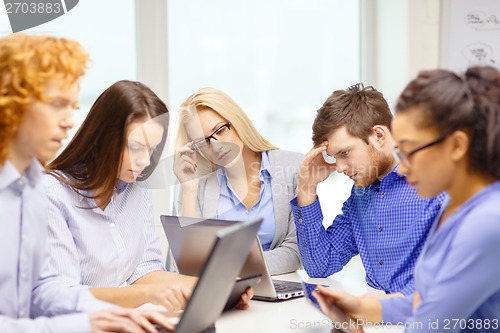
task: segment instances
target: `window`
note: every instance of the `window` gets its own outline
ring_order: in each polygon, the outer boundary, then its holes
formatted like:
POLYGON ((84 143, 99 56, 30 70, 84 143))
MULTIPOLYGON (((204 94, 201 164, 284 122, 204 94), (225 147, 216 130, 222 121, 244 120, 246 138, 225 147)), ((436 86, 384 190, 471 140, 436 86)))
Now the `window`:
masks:
MULTIPOLYGON (((70 139, 80 126, 97 97, 108 87, 115 82, 122 79, 136 80, 136 73, 135 0, 86 0, 79 2, 74 8, 63 15, 51 21, 22 32, 29 34, 43 34, 74 39, 81 43, 86 50, 90 53, 91 65, 81 83, 80 100, 80 109, 74 112, 75 127, 69 132, 70 139)), ((8 18, 4 10, 0 10, 0 38, 12 33, 8 18)), ((66 140, 66 145, 70 140, 66 140)))
POLYGON ((258 129, 272 144, 284 149, 306 152, 311 148, 311 126, 317 110, 333 90, 342 89, 360 81, 360 1, 328 0, 296 0, 290 1, 268 0, 237 1, 225 0, 189 0, 185 1, 168 1, 169 105, 174 114, 185 99, 200 88, 210 86, 228 93, 250 117, 258 129))

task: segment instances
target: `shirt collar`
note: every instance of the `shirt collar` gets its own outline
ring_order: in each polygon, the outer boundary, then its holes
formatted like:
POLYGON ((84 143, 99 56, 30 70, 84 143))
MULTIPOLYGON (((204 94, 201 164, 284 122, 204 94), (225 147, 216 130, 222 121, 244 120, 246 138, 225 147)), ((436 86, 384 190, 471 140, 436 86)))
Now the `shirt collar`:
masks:
POLYGON ((4 165, 2 169, 0 169, 0 190, 2 190, 9 186, 14 182, 24 177, 28 182, 31 186, 35 186, 41 179, 44 169, 38 160, 34 158, 30 164, 25 170, 24 174, 22 176, 19 172, 11 162, 7 160, 4 165))
MULTIPOLYGON (((259 178, 261 178, 261 176, 264 178, 271 178, 272 176, 271 167, 267 151, 263 151, 261 155, 262 155, 261 168, 259 174, 259 178)), ((262 180, 264 180, 263 179, 259 179, 262 180)))
POLYGON ((217 178, 220 185, 222 180, 223 179, 227 179, 227 173, 225 168, 218 166, 217 169, 217 178))
MULTIPOLYGON (((116 194, 120 194, 126 190, 130 183, 125 182, 119 179, 114 191, 113 196, 116 194)), ((92 197, 92 192, 88 190, 80 190, 76 189, 79 194, 79 200, 80 202, 85 199, 90 200, 92 197)))
POLYGON ((123 192, 127 187, 130 184, 126 182, 119 179, 115 189, 116 193, 119 194, 123 192))
MULTIPOLYGON (((489 196, 491 192, 500 191, 500 182, 498 180, 483 188, 468 199, 453 212, 447 219, 446 223, 443 223, 438 230, 439 223, 443 214, 451 200, 447 193, 443 192, 435 198, 439 198, 444 193, 443 202, 439 211, 435 218, 430 230, 429 231, 429 235, 433 235, 434 233, 441 232, 439 233, 448 232, 456 224, 463 220, 463 216, 469 211, 478 205, 489 196)), ((431 238, 425 243, 423 252, 435 239, 431 238)))
POLYGON ((379 190, 381 185, 382 184, 386 185, 392 183, 397 180, 401 178, 405 178, 404 174, 403 176, 402 176, 398 174, 399 166, 400 165, 397 165, 387 174, 381 179, 383 180, 375 179, 377 180, 366 188, 369 189, 379 190))
POLYGON ((405 178, 405 176, 403 175, 398 174, 399 166, 399 164, 398 164, 386 175, 382 178, 381 183, 393 182, 401 178, 405 178))

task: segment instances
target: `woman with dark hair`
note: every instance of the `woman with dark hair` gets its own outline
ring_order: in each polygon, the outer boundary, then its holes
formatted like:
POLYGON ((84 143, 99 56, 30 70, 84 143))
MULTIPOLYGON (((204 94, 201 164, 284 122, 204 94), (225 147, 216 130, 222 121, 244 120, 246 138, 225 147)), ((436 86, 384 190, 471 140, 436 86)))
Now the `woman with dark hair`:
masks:
POLYGON ((332 315, 333 303, 344 309, 351 317, 367 322, 405 323, 409 331, 484 332, 498 331, 500 326, 500 261, 497 256, 500 251, 500 153, 500 72, 492 67, 471 67, 463 77, 446 70, 425 71, 409 83, 399 98, 396 115, 391 127, 397 145, 393 151, 400 161, 399 173, 406 175, 408 183, 415 188, 421 197, 432 197, 445 190, 449 195, 449 200, 437 217, 415 267, 414 277, 417 291, 411 296, 382 299, 364 299, 347 294, 319 287, 315 294, 325 313, 332 315))
POLYGON ((154 230, 151 191, 141 183, 148 178, 155 168, 166 142, 168 123, 168 110, 164 103, 147 87, 139 82, 119 81, 112 85, 97 99, 84 122, 66 149, 47 167, 46 186, 49 199, 49 238, 53 264, 69 284, 79 283, 91 286, 90 290, 97 298, 120 305, 134 307, 149 302, 162 305, 171 310, 182 309, 197 279, 164 271, 159 239, 154 230), (123 288, 115 288, 125 283, 130 286, 123 288))

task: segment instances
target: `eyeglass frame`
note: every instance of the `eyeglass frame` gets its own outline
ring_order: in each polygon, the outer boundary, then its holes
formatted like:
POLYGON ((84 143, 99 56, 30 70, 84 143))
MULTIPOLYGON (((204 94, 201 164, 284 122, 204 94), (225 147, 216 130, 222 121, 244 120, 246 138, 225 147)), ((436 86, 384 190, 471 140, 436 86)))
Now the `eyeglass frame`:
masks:
POLYGON ((218 142, 218 140, 214 135, 224 127, 227 127, 228 130, 230 130, 231 124, 231 122, 227 122, 219 127, 214 131, 213 130, 212 134, 202 139, 197 140, 192 142, 191 148, 192 150, 197 151, 202 154, 202 149, 207 146, 210 145, 210 140, 213 139, 218 142), (202 143, 205 142, 205 144, 202 143))
POLYGON ((400 163, 404 163, 406 166, 411 167, 411 164, 410 157, 416 153, 425 149, 433 146, 442 142, 447 138, 448 134, 445 134, 437 139, 423 146, 413 150, 411 152, 407 153, 406 153, 402 151, 396 146, 392 147, 391 151, 393 155, 394 158, 400 163))

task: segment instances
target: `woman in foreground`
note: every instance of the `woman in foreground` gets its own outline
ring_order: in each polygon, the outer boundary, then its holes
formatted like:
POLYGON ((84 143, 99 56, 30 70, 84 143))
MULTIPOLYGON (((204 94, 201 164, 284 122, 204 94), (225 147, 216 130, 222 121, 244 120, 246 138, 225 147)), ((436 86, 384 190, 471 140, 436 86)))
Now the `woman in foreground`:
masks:
POLYGON ((405 88, 398 101, 396 115, 392 125, 393 136, 397 144, 394 151, 400 162, 399 172, 405 174, 410 185, 415 187, 421 197, 432 197, 445 190, 449 195, 450 199, 436 219, 415 268, 414 276, 417 291, 412 296, 381 299, 362 299, 348 294, 319 287, 315 295, 327 315, 331 304, 339 305, 353 318, 364 322, 405 323, 410 332, 487 332, 498 331, 500 326, 500 261, 497 256, 500 251, 500 139, 500 72, 492 67, 472 67, 462 77, 445 70, 424 71, 405 88))

